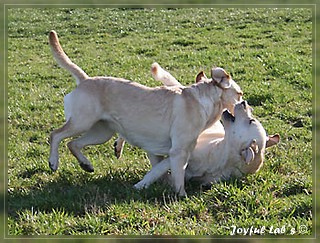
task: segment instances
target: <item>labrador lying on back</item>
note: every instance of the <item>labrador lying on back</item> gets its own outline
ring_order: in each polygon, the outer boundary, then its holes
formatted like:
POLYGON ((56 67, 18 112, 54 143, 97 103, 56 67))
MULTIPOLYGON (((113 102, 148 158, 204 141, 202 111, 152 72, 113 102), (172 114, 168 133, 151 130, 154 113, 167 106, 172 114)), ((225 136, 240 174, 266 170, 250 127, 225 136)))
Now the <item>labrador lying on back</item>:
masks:
POLYGON ((184 188, 185 166, 196 144, 199 134, 220 118, 222 111, 227 108, 233 112, 234 104, 242 100, 242 90, 222 68, 212 68, 210 81, 196 84, 188 87, 163 87, 151 88, 123 79, 111 77, 90 77, 78 66, 70 60, 61 47, 56 32, 52 30, 49 35, 49 43, 54 57, 60 66, 66 69, 74 76, 77 86, 73 91, 64 97, 64 106, 66 121, 65 125, 51 133, 50 140, 50 151, 49 166, 53 171, 57 170, 59 162, 58 148, 61 141, 66 138, 81 135, 78 139, 73 140, 68 143, 68 147, 72 153, 78 160, 82 168, 92 173, 93 167, 87 158, 82 154, 81 149, 88 145, 101 144, 109 140, 115 133, 119 133, 126 141, 147 151, 151 164, 156 164, 165 157, 170 165, 174 188, 177 193, 182 196, 186 194, 184 188))
MULTIPOLYGON (((186 168, 185 179, 188 180, 193 179, 198 180, 203 184, 207 184, 212 183, 232 177, 239 177, 248 174, 257 172, 262 166, 264 159, 265 149, 278 143, 280 139, 279 135, 268 136, 260 122, 252 116, 251 107, 244 101, 235 105, 234 116, 228 111, 224 111, 222 115, 224 126, 218 121, 201 133, 197 140, 197 144, 191 155, 186 168)), ((158 164, 154 165, 150 172, 146 175, 142 181, 134 186, 138 189, 147 187, 163 175, 171 168, 167 158, 158 164)), ((181 85, 171 74, 161 68, 158 64, 154 64, 151 70, 152 76, 157 80, 162 82, 166 85, 173 86, 181 85)), ((121 156, 122 149, 124 142, 123 138, 119 137, 115 144, 115 150, 117 157, 121 156)), ((202 71, 196 78, 196 82, 207 82, 207 78, 202 71)))

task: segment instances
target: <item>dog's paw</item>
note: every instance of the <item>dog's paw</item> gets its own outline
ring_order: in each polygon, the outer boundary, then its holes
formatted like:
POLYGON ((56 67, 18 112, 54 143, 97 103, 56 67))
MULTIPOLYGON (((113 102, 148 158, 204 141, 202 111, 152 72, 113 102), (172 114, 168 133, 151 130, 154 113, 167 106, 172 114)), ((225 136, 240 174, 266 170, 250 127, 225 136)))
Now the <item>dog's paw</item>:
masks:
POLYGON ((146 184, 141 181, 137 183, 132 187, 137 190, 141 190, 147 187, 146 184))
POLYGON ((50 156, 49 163, 49 167, 50 167, 52 171, 56 171, 58 169, 58 165, 59 163, 57 158, 51 157, 50 156))
POLYGON ((187 197, 187 194, 185 190, 181 190, 178 192, 178 196, 182 198, 185 197, 187 197))
POLYGON ((91 164, 87 164, 81 163, 80 165, 82 169, 86 171, 87 172, 94 172, 94 169, 92 165, 91 164))
POLYGON ((55 172, 56 171, 58 167, 57 164, 49 162, 49 166, 52 171, 55 172))

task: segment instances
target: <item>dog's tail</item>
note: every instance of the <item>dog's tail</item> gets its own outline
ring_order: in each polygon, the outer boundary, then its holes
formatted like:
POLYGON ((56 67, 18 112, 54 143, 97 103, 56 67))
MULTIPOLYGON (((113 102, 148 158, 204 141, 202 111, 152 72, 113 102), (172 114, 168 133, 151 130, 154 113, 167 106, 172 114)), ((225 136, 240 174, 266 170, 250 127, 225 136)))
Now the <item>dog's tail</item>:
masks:
POLYGON ((56 32, 52 30, 49 34, 49 42, 53 55, 55 59, 59 65, 67 70, 73 75, 76 80, 77 85, 79 85, 81 81, 88 79, 89 77, 82 69, 70 60, 63 50, 59 42, 58 37, 56 32))
POLYGON ((157 81, 161 81, 164 85, 169 86, 181 86, 181 83, 174 78, 171 74, 163 69, 159 64, 155 62, 151 66, 151 74, 153 78, 157 81))

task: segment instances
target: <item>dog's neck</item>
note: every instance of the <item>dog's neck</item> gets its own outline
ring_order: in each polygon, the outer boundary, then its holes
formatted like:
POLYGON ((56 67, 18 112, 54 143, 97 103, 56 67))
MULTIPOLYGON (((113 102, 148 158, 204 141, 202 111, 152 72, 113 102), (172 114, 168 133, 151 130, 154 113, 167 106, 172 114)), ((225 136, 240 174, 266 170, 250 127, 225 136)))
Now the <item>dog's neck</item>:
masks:
POLYGON ((222 95, 223 90, 214 83, 212 82, 202 82, 191 86, 192 87, 194 91, 194 95, 198 96, 200 106, 201 106, 203 111, 202 111, 206 118, 207 123, 206 121, 205 129, 212 125, 212 124, 220 119, 220 116, 224 108, 223 105, 221 97, 222 95))
POLYGON ((204 147, 206 148, 202 149, 195 150, 193 153, 193 157, 191 157, 192 162, 189 162, 186 172, 188 180, 194 177, 198 177, 198 179, 204 183, 206 183, 206 177, 208 180, 208 182, 217 181, 221 179, 221 177, 225 177, 225 166, 228 161, 228 157, 226 156, 228 153, 228 149, 227 145, 228 145, 224 139, 219 138, 214 141, 201 141, 205 144, 204 147))
POLYGON ((241 158, 235 158, 234 155, 235 157, 234 151, 229 151, 233 149, 235 149, 230 147, 230 146, 225 139, 223 139, 216 143, 214 148, 210 152, 209 158, 210 164, 209 162, 208 167, 205 174, 206 174, 212 178, 215 178, 217 181, 224 180, 229 178, 233 175, 240 176, 244 173, 237 167, 239 167, 241 162, 241 158))
POLYGON ((214 146, 210 151, 210 161, 211 161, 214 163, 222 165, 226 163, 228 161, 229 157, 227 156, 226 155, 230 154, 228 153, 229 148, 226 140, 225 141, 225 138, 222 139, 217 141, 213 146, 214 146), (214 159, 219 159, 219 161, 212 161, 214 159), (222 160, 224 161, 221 161, 222 160))

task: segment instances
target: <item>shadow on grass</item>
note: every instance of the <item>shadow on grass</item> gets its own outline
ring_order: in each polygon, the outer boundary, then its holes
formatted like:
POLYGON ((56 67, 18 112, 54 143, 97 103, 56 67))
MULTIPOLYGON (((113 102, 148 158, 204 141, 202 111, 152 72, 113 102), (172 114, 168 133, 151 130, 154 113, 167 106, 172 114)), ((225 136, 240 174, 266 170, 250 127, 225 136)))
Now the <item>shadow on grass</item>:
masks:
MULTIPOLYGON (((57 175, 48 180, 49 169, 36 168, 32 169, 29 168, 18 176, 26 180, 33 180, 38 183, 33 187, 8 190, 6 207, 9 217, 18 217, 20 212, 27 210, 49 213, 55 210, 60 210, 70 214, 80 216, 89 213, 108 210, 111 205, 124 203, 129 205, 132 201, 150 204, 156 204, 160 205, 165 204, 169 201, 173 202, 184 199, 177 198, 170 186, 162 182, 157 182, 146 189, 139 191, 133 189, 133 185, 139 181, 139 176, 133 172, 123 171, 108 171, 108 176, 96 174, 89 174, 85 172, 76 173, 62 170, 57 172, 57 175)), ((205 188, 196 182, 186 182, 186 189, 189 197, 202 195, 206 191, 208 192, 206 198, 216 200, 228 202, 228 198, 238 191, 228 191, 234 187, 241 191, 251 182, 247 177, 239 179, 234 178, 220 185, 214 184, 205 188)), ((299 185, 281 188, 275 195, 280 198, 299 194, 305 191, 306 185, 299 185)), ((306 210, 305 205, 301 205, 301 210, 306 210)), ((222 210, 218 206, 217 210, 222 210)))
MULTIPOLYGON (((132 186, 139 181, 138 175, 126 173, 124 174, 120 171, 108 172, 108 176, 103 175, 90 174, 83 172, 76 175, 72 172, 64 171, 54 172, 59 174, 50 181, 45 181, 41 179, 51 173, 48 169, 35 168, 31 169, 29 168, 18 176, 26 180, 31 179, 39 182, 35 186, 27 189, 24 188, 8 190, 6 209, 10 217, 17 217, 19 213, 25 210, 31 210, 45 212, 51 212, 58 209, 70 214, 77 215, 83 215, 88 212, 92 212, 98 210, 105 210, 113 204, 128 203, 131 201, 138 201, 144 203, 151 203, 160 204, 165 203, 163 198, 170 198, 170 201, 183 200, 183 199, 177 198, 169 185, 162 182, 156 182, 147 189, 137 191, 132 186)), ((202 190, 200 185, 195 183, 187 183, 188 196, 198 194, 207 189, 202 190)))
MULTIPOLYGON (((52 172, 48 169, 38 168, 28 168, 18 176, 28 181, 29 179, 39 182, 32 188, 24 188, 9 190, 7 197, 7 211, 9 216, 13 217, 17 217, 19 213, 25 210, 31 210, 45 212, 51 212, 58 209, 70 214, 77 215, 83 215, 87 212, 99 210, 104 210, 114 204, 127 203, 131 201, 138 201, 144 203, 164 204, 171 200, 171 202, 184 199, 176 196, 172 189, 172 187, 163 181, 155 183, 148 188, 137 192, 132 186, 140 180, 139 176, 131 172, 117 171, 109 171, 107 176, 94 174, 83 172, 76 174, 73 172, 60 170, 54 173, 59 173, 51 181, 43 180, 52 172)), ((214 185, 204 187, 196 181, 186 182, 186 188, 189 197, 198 196, 204 192, 210 190, 214 185)), ((241 187, 246 186, 239 182, 236 187, 241 187)))
MULTIPOLYGON (((15 216, 19 211, 28 210, 35 210, 47 212, 51 212, 54 209, 60 209, 75 215, 81 215, 94 207, 103 207, 115 202, 120 202, 130 200, 130 198, 134 197, 138 200, 142 200, 143 198, 137 198, 137 196, 131 188, 133 184, 132 180, 130 180, 123 182, 119 176, 115 175, 109 178, 103 177, 95 177, 88 174, 78 174, 76 179, 71 177, 75 176, 67 173, 59 173, 55 180, 43 183, 40 178, 39 184, 35 185, 35 189, 29 189, 26 193, 22 188, 8 193, 7 208, 9 216, 15 216)), ((27 179, 46 172, 36 168, 34 171, 25 171, 21 176, 22 178, 27 179)))

